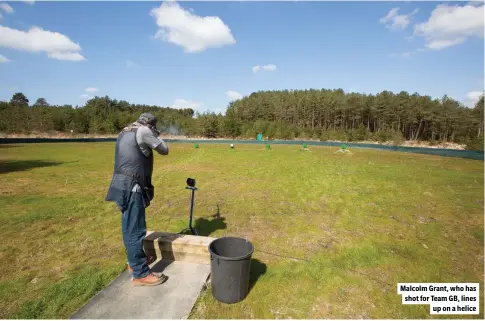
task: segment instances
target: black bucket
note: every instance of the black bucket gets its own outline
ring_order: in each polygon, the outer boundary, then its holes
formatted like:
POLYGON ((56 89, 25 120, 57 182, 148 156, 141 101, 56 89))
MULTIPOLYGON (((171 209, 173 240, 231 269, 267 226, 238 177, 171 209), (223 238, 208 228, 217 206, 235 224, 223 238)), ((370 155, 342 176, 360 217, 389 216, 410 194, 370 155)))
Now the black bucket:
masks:
POLYGON ((211 242, 209 246, 209 250, 211 257, 211 276, 212 294, 216 300, 225 303, 230 304, 239 302, 245 299, 249 291, 249 283, 251 258, 254 248, 252 244, 245 239, 233 237, 222 237, 211 242))

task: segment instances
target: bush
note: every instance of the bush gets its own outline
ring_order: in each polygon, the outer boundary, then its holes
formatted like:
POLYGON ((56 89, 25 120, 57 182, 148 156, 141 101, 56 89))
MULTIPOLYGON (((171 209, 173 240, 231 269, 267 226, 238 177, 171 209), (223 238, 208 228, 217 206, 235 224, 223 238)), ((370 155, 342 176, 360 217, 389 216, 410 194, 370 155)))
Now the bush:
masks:
POLYGON ((393 131, 392 134, 392 139, 393 145, 397 146, 398 145, 402 145, 402 144, 405 140, 403 134, 399 131, 393 131))
POLYGON ((479 137, 481 138, 473 138, 469 139, 467 145, 466 143, 466 148, 467 150, 484 151, 484 141, 483 137, 479 137))
POLYGON ((389 142, 390 141, 394 145, 401 145, 405 140, 403 134, 399 131, 392 130, 388 129, 384 129, 386 130, 381 130, 376 133, 373 134, 375 135, 368 135, 370 136, 375 140, 381 143, 389 142))
POLYGON ((376 133, 376 137, 377 141, 383 143, 391 139, 391 136, 389 132, 385 130, 381 130, 376 133))
POLYGON ((313 137, 314 135, 314 133, 312 129, 311 128, 307 128, 299 131, 299 133, 297 132, 295 136, 298 137, 305 139, 309 139, 313 137))
POLYGON ((256 133, 254 130, 255 129, 249 128, 251 129, 247 129, 244 134, 244 138, 251 139, 251 138, 255 138, 257 134, 256 133))
POLYGON ((368 128, 361 124, 358 129, 355 129, 355 136, 356 140, 363 141, 368 140, 372 133, 368 129, 368 128))
POLYGON ((347 136, 345 132, 341 131, 323 131, 320 140, 323 141, 345 141, 347 140, 347 136))
POLYGON ((260 120, 256 120, 258 121, 255 121, 252 127, 253 131, 256 133, 262 133, 266 132, 269 124, 267 121, 260 120))
POLYGON ((291 128, 281 128, 280 131, 280 138, 283 139, 291 139, 295 138, 295 134, 291 128))

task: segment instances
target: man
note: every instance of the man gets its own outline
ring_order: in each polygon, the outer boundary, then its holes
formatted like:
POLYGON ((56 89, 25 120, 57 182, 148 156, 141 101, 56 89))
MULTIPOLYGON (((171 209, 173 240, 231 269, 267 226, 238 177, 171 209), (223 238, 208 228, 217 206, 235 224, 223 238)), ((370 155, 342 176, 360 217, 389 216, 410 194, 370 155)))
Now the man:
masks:
POLYGON ((151 181, 153 168, 153 150, 162 155, 168 155, 168 146, 162 139, 158 138, 159 133, 156 127, 157 120, 151 113, 143 113, 136 122, 129 125, 122 130, 118 137, 115 148, 115 158, 114 171, 111 183, 107 193, 106 200, 115 202, 122 213, 122 232, 124 245, 127 253, 128 267, 132 274, 132 284, 137 285, 157 285, 166 282, 167 278, 164 274, 158 275, 150 271, 147 258, 143 248, 143 241, 146 235, 145 209, 149 206, 154 196, 154 188, 151 181))

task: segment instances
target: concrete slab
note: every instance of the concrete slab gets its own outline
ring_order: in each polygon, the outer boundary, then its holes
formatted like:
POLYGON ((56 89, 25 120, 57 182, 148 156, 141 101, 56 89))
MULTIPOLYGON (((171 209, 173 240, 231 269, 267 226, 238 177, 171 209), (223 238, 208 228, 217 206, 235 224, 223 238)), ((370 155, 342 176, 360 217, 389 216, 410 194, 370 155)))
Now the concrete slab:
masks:
POLYGON ((157 261, 152 266, 152 271, 157 272, 162 272, 170 278, 163 285, 136 287, 131 284, 129 272, 125 271, 107 287, 90 300, 86 305, 73 315, 70 319, 186 319, 194 306, 195 302, 210 274, 210 265, 173 261, 157 261))

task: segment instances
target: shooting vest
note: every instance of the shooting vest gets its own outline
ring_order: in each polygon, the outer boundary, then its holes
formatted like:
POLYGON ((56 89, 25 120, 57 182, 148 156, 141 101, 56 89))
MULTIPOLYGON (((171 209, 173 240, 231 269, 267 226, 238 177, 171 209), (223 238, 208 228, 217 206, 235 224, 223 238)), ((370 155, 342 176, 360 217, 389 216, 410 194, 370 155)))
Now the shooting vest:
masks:
POLYGON ((129 130, 121 132, 117 140, 115 148, 115 158, 114 171, 111 184, 106 197, 106 201, 114 201, 122 211, 126 210, 129 202, 130 194, 135 184, 140 185, 145 203, 146 208, 153 198, 153 186, 151 182, 153 167, 153 155, 152 151, 148 157, 143 154, 137 142, 136 135, 138 128, 133 128, 129 130))

